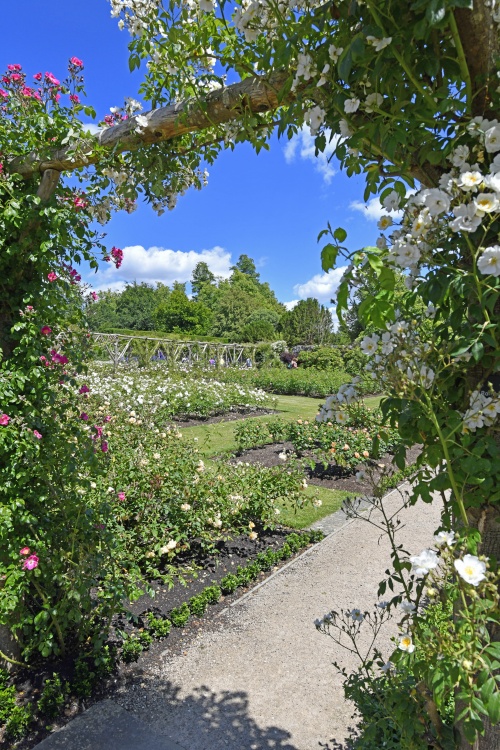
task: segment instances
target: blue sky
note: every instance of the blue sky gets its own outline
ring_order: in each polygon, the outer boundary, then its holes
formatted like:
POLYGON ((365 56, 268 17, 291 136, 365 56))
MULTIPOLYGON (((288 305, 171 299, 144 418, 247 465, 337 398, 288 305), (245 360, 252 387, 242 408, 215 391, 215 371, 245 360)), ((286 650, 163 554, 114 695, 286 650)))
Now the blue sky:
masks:
MULTIPOLYGON (((343 226, 348 232, 347 244, 352 251, 374 242, 378 234, 376 223, 380 211, 373 201, 368 212, 363 206, 363 178, 346 178, 335 162, 315 159, 312 139, 305 131, 292 144, 273 137, 270 151, 256 155, 248 144, 240 144, 235 150, 223 153, 211 168, 208 186, 201 191, 191 191, 180 199, 175 209, 159 218, 145 203, 133 214, 116 214, 105 228, 108 246, 115 245, 125 250, 124 263, 119 271, 108 266, 97 274, 86 274, 84 278, 97 288, 110 285, 116 288, 125 281, 162 281, 166 283, 189 280, 192 268, 200 260, 206 260, 216 274, 226 275, 241 253, 249 254, 257 263, 263 280, 269 282, 283 303, 315 295, 322 303, 328 303, 342 272, 338 269, 325 276, 321 269, 317 235, 329 220, 334 227, 343 226)), ((75 55, 83 60, 88 99, 102 119, 112 105, 121 105, 126 96, 136 96, 141 73, 130 74, 128 68, 128 32, 120 32, 112 18, 107 0, 86 0, 78 3, 66 0, 19 0, 2 6, 3 37, 0 52, 0 70, 10 63, 20 63, 30 77, 38 71, 50 71, 63 78, 69 57, 75 55)))

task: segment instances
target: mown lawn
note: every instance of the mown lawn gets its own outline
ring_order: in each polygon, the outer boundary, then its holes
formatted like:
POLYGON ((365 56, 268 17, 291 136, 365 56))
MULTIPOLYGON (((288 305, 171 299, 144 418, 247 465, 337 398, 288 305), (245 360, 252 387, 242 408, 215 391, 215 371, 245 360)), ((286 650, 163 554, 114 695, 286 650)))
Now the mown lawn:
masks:
MULTIPOLYGON (((234 452, 237 447, 234 436, 234 431, 239 420, 225 422, 181 428, 184 437, 188 439, 195 439, 202 454, 207 457, 227 452, 234 452)), ((297 419, 314 420, 320 405, 325 399, 296 396, 276 396, 278 417, 291 421, 297 419)), ((365 398, 366 405, 371 408, 378 406, 381 396, 365 398)), ((263 415, 256 417, 244 417, 249 420, 269 420, 274 415, 263 415)))
POLYGON ((299 529, 306 528, 315 522, 339 510, 344 499, 352 493, 344 491, 328 489, 309 485, 305 492, 306 496, 313 498, 317 497, 322 501, 322 505, 318 509, 310 504, 303 508, 299 509, 295 512, 288 507, 283 503, 281 507, 281 513, 278 521, 284 525, 299 529))

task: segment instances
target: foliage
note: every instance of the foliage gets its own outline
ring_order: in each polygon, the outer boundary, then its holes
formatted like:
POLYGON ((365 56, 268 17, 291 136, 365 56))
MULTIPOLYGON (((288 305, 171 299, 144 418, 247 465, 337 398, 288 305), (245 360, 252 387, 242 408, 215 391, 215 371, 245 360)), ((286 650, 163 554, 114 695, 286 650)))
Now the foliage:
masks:
POLYGON ((300 344, 307 345, 317 344, 322 345, 326 343, 331 339, 333 323, 330 311, 313 298, 308 298, 297 303, 293 309, 286 312, 281 319, 281 330, 283 338, 292 346, 300 344))
POLYGON ((154 327, 160 330, 175 333, 182 333, 193 336, 209 334, 211 326, 211 312, 206 306, 193 300, 189 300, 184 289, 174 289, 165 301, 157 306, 154 312, 154 327))
POLYGON ((340 371, 344 369, 344 363, 343 358, 338 350, 332 347, 321 347, 313 350, 301 350, 297 358, 297 362, 300 367, 309 368, 313 368, 319 370, 335 370, 340 371))
POLYGON ((37 711, 44 716, 50 719, 57 717, 60 713, 65 701, 67 688, 62 681, 60 675, 53 673, 52 679, 48 678, 45 681, 42 692, 37 704, 37 711))
POLYGON ((238 370, 231 368, 217 372, 216 378, 228 383, 232 382, 246 384, 250 384, 254 387, 262 389, 267 392, 286 395, 302 395, 312 397, 324 398, 350 380, 349 375, 341 371, 320 371, 297 369, 288 369, 280 367, 270 367, 270 368, 238 370))
POLYGON ((191 282, 191 288, 193 297, 196 299, 200 294, 204 285, 213 285, 215 282, 215 276, 210 270, 206 262, 198 262, 192 273, 191 282))
POLYGON ((121 366, 116 373, 109 366, 95 363, 85 380, 91 392, 87 399, 89 407, 103 411, 105 406, 113 410, 128 411, 128 418, 133 420, 134 416, 131 412, 139 409, 143 420, 154 419, 158 426, 164 428, 172 418, 196 419, 234 411, 248 410, 254 408, 272 408, 274 401, 269 395, 260 389, 244 384, 219 381, 218 375, 225 370, 218 370, 214 373, 209 370, 201 375, 196 369, 191 372, 178 372, 166 369, 162 363, 148 363, 148 366, 140 369, 125 365, 121 366))
MULTIPOLYGON (((329 227, 320 235, 329 239, 322 252, 323 270, 328 273, 342 256, 350 263, 336 296, 340 313, 346 309, 351 288, 361 282, 365 271, 377 277, 377 292, 360 301, 358 315, 371 334, 361 340, 362 351, 374 357, 369 371, 389 396, 382 408, 407 444, 423 443, 422 460, 431 470, 421 474, 412 499, 430 500, 434 491, 448 492, 443 527, 456 526, 459 540, 447 562, 458 606, 445 645, 443 670, 437 653, 425 653, 427 690, 459 688, 454 727, 461 747, 494 740, 482 716, 498 724, 498 641, 493 640, 498 604, 494 566, 498 553, 498 387, 499 209, 500 91, 498 87, 499 19, 497 4, 480 0, 348 2, 317 4, 239 2, 171 4, 112 0, 113 12, 131 32, 130 69, 148 60, 141 94, 154 108, 174 102, 185 129, 168 145, 153 140, 148 117, 134 114, 140 106, 132 102, 107 117, 104 125, 120 128, 121 139, 109 153, 95 141, 89 147, 79 123, 82 62, 72 57, 69 80, 62 85, 50 74, 38 75, 39 87, 31 88, 17 65, 3 76, 0 153, 7 156, 0 183, 2 235, 0 335, 4 356, 0 396, 3 410, 2 449, 8 467, 2 481, 6 520, 0 560, 9 598, 2 592, 2 621, 21 622, 33 644, 45 654, 63 648, 65 632, 55 639, 53 631, 72 629, 67 592, 98 586, 88 549, 100 549, 93 524, 78 520, 69 558, 83 573, 68 586, 65 538, 54 539, 52 529, 69 526, 52 497, 64 497, 62 508, 73 522, 87 512, 78 494, 79 460, 89 440, 68 419, 56 421, 57 433, 41 443, 28 442, 43 436, 46 405, 59 416, 71 400, 55 373, 41 366, 40 330, 80 320, 69 266, 101 249, 91 218, 105 222, 114 206, 130 210, 141 191, 159 214, 191 185, 201 187, 207 180, 201 161, 213 162, 222 148, 232 148, 235 141, 249 139, 257 150, 265 148, 275 120, 264 108, 279 108, 278 133, 292 137, 306 122, 314 136, 318 153, 330 142, 347 175, 365 173, 365 200, 378 192, 387 214, 378 223, 383 231, 393 223, 397 210, 405 208, 401 226, 359 254, 344 247, 346 231, 329 227), (38 196, 34 177, 46 152, 69 149, 68 167, 97 161, 96 170, 76 174, 85 184, 85 194, 60 184, 52 200, 38 196), (236 75, 249 78, 250 93, 228 108, 208 93, 236 75), (402 268, 414 300, 428 314, 425 322, 406 298, 397 313, 395 302, 396 276, 402 268), (32 550, 30 578, 19 564, 19 546, 29 541, 32 550), (252 109, 252 90, 271 79, 266 103, 252 109), (47 508, 57 516, 31 536, 34 518, 50 517, 47 508), (486 571, 476 584, 461 576, 465 568, 486 571), (33 490, 26 485, 27 467, 37 466, 33 490), (44 603, 35 583, 51 603, 62 602, 63 614, 44 603), (461 648, 471 641, 473 659, 461 659, 461 648), (53 571, 37 565, 45 552, 53 571), (30 154, 38 155, 34 168, 25 167, 30 154), (406 187, 422 187, 409 201, 406 187), (46 284, 49 272, 59 278, 57 285, 46 284), (39 319, 28 315, 36 299, 39 319), (70 107, 58 102, 71 91, 70 107), (27 592, 35 610, 26 611, 27 592), (441 671, 436 684, 430 670, 441 671), (45 516, 37 512, 42 497, 45 516)), ((225 281, 214 314, 214 331, 229 323, 233 335, 251 307, 250 276, 234 270, 238 290, 225 281)), ((394 582, 404 586, 409 565, 393 548, 394 582)), ((408 633, 400 643, 403 659, 410 658, 408 633)), ((398 711, 408 705, 405 690, 399 690, 398 711)), ((78 609, 88 624, 90 598, 78 609)), ((346 402, 346 389, 337 394, 338 407, 346 402)), ((416 715, 428 726, 421 704, 416 715)), ((224 102, 235 91, 225 87, 224 102)), ((76 354, 70 368, 79 368, 76 354)), ((418 615, 411 625, 418 633, 418 615)), ((431 744, 441 739, 437 730, 431 744)))
MULTIPOLYGON (((269 422, 259 421, 243 421, 237 426, 234 432, 239 451, 242 451, 269 442, 291 442, 296 457, 305 459, 304 463, 314 468, 317 464, 322 464, 325 469, 331 465, 339 466, 349 473, 362 469, 364 465, 374 465, 374 461, 387 452, 394 453, 402 443, 396 430, 384 426, 381 411, 373 412, 359 404, 351 406, 345 422, 339 424, 334 421, 323 421, 312 423, 302 419, 292 422, 276 419, 269 422)), ((283 461, 288 461, 291 457, 287 452, 280 455, 283 461)))

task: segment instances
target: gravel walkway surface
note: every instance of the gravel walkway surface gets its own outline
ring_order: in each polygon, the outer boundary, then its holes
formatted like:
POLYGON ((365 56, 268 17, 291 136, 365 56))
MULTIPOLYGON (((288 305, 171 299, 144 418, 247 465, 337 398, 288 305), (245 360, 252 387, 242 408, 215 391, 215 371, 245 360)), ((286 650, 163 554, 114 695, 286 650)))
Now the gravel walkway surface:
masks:
MULTIPOLYGON (((270 577, 265 583, 240 599, 204 628, 181 655, 172 657, 166 650, 162 659, 142 675, 141 683, 120 689, 114 700, 148 724, 155 732, 173 739, 187 750, 258 750, 270 748, 285 750, 309 750, 340 747, 350 733, 352 708, 344 699, 341 680, 331 663, 337 659, 349 669, 357 664, 330 639, 316 630, 312 621, 334 608, 371 608, 376 601, 377 586, 390 562, 388 540, 376 529, 359 518, 339 526, 320 543, 270 577)), ((399 539, 412 554, 431 544, 433 531, 439 524, 440 504, 438 500, 432 505, 420 504, 401 513, 403 526, 399 539)), ((397 633, 397 624, 390 621, 377 644, 388 654, 391 650, 390 636, 397 633)), ((401 504, 400 491, 394 491, 384 501, 386 510, 394 513, 401 504)))

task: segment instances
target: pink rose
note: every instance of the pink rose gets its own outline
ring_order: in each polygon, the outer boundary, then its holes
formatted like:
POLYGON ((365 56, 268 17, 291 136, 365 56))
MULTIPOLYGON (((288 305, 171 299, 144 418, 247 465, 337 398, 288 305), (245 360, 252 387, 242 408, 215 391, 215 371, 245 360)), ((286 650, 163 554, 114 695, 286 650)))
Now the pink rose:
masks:
POLYGON ((80 100, 77 94, 71 94, 69 97, 70 101, 75 104, 76 104, 80 103, 80 100))
POLYGON ((39 559, 37 555, 33 554, 28 557, 23 563, 23 569, 30 570, 32 570, 38 567, 39 559))
POLYGON ((92 291, 91 294, 92 299, 97 302, 99 298, 96 292, 92 291))
POLYGON ((77 210, 86 208, 88 204, 87 203, 84 199, 77 195, 75 195, 73 199, 73 203, 75 207, 77 210))
POLYGON ((89 417, 89 415, 87 413, 83 412, 80 414, 80 418, 85 421, 88 421, 89 417))
POLYGON ((35 438, 40 439, 42 438, 42 436, 37 430, 33 430, 33 434, 35 438))
POLYGON ((49 274, 48 272, 47 279, 51 282, 52 282, 56 281, 58 277, 56 273, 52 272, 50 272, 49 274))
POLYGON ((2 414, 0 414, 0 425, 2 426, 7 426, 11 418, 8 415, 4 413, 2 414))
POLYGON ((104 453, 108 452, 108 443, 107 441, 103 441, 101 445, 101 451, 104 453))
POLYGON ((37 81, 41 81, 42 79, 42 73, 40 72, 36 74, 32 77, 37 81))
POLYGON ((29 555, 30 551, 30 548, 26 546, 27 547, 23 547, 19 552, 20 555, 24 556, 29 555))
POLYGON ((126 496, 125 492, 121 491, 123 492, 118 492, 118 499, 123 502, 126 498, 126 496))
POLYGON ((51 73, 46 71, 45 76, 45 80, 52 84, 52 85, 56 86, 60 85, 60 81, 51 73))
POLYGON ((8 63, 7 68, 9 71, 20 71, 22 68, 23 67, 19 64, 9 64, 8 63))
POLYGON ((40 331, 42 335, 49 335, 52 331, 52 330, 49 326, 45 325, 42 327, 41 327, 40 331))
POLYGON ((59 364, 66 364, 69 362, 68 358, 64 355, 59 354, 56 350, 51 350, 51 357, 53 362, 59 364))
POLYGON ((79 388, 79 393, 82 394, 89 393, 90 391, 90 390, 87 385, 82 385, 80 389, 79 388))
POLYGON ((75 56, 74 56, 70 58, 70 63, 73 65, 77 67, 83 67, 83 63, 80 59, 75 56))
POLYGON ((104 421, 106 422, 110 422, 112 418, 110 415, 106 415, 108 416, 105 416, 104 421))
POLYGON ((8 92, 2 89, 0 89, 0 97, 4 98, 8 98, 9 95, 8 92))

